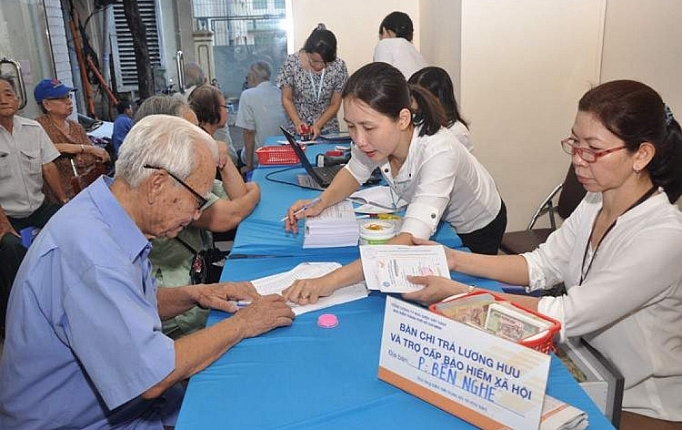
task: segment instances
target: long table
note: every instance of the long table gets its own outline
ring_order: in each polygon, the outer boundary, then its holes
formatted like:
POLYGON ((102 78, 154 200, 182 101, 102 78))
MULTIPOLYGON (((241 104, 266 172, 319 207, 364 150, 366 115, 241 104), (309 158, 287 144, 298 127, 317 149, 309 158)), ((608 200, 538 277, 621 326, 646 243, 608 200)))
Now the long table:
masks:
MULTIPOLYGON (((305 170, 298 164, 289 166, 259 166, 253 173, 252 180, 260 185, 261 191, 261 202, 247 218, 241 222, 237 231, 231 253, 235 257, 279 256, 292 256, 315 255, 319 253, 319 249, 302 249, 303 233, 293 234, 285 232, 282 217, 286 215, 288 208, 298 199, 312 199, 319 195, 319 190, 302 188, 297 185, 297 175, 305 174, 305 170)), ((432 239, 453 248, 462 247, 462 241, 448 224, 442 222, 432 239)), ((318 143, 307 147, 306 154, 310 161, 315 160, 316 155, 333 149, 338 143, 318 143)), ((333 248, 327 251, 339 255, 359 258, 358 246, 333 248)), ((276 136, 268 139, 265 144, 277 144, 285 138, 276 136)))
MULTIPOLYGON (((410 428, 449 429, 471 429, 471 425, 378 379, 379 351, 386 295, 373 291, 367 298, 298 316, 291 327, 279 328, 258 337, 242 341, 203 371, 191 378, 176 427, 177 430, 210 429, 396 429, 410 428), (334 329, 323 329, 316 326, 317 316, 327 312, 335 313, 340 324, 334 329)), ((262 202, 239 226, 230 258, 226 261, 221 280, 226 281, 248 280, 289 270, 299 263, 309 261, 332 261, 345 264, 359 257, 358 247, 303 250, 302 236, 285 233, 280 219, 294 200, 314 198, 319 192, 281 183, 296 183, 296 176, 305 172, 300 166, 262 166, 254 171, 253 179, 261 185, 262 202)), ((547 393, 588 412, 591 429, 613 429, 609 422, 554 355, 551 364, 547 393)), ((451 272, 452 279, 499 291, 501 286, 493 281, 451 272)), ((461 247, 461 241, 448 225, 442 225, 434 239, 453 247, 461 247)), ((317 154, 333 148, 336 144, 317 144, 308 147, 307 154, 311 160, 317 154)), ((229 317, 226 313, 211 311, 208 322, 209 326, 229 317)), ((268 142, 274 144, 284 138, 273 137, 268 142)))
MULTIPOLYGON (((465 422, 377 378, 379 352, 385 302, 385 294, 373 292, 367 298, 299 316, 290 327, 277 329, 258 337, 242 341, 202 372, 191 378, 176 427, 177 430, 234 429, 317 429, 323 430, 428 428, 432 430, 476 428, 465 422), (316 324, 317 317, 324 312, 331 312, 338 316, 339 325, 332 329, 319 328, 316 324)), ((590 429, 612 429, 611 424, 581 388, 558 359, 552 356, 547 393, 589 413, 590 429)), ((314 256, 240 259, 227 260, 221 280, 228 281, 245 280, 285 271, 304 261, 335 261, 346 264, 351 258, 327 255, 314 256)), ((451 273, 454 279, 499 291, 499 285, 493 281, 451 273)), ((227 318, 228 314, 213 311, 209 318, 209 325, 227 318)))

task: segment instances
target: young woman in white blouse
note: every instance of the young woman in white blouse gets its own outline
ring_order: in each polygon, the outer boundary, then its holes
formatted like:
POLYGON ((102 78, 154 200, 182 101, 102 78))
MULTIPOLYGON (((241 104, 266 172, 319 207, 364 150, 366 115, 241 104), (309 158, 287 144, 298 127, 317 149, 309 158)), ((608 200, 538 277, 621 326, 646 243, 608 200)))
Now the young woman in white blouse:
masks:
MULTIPOLYGON (((295 213, 310 201, 302 200, 293 204, 289 209, 285 226, 287 230, 297 232, 299 218, 313 216, 346 198, 368 179, 375 168, 379 167, 383 176, 397 199, 401 198, 408 203, 400 233, 388 243, 411 244, 413 237, 426 239, 433 235, 441 219, 451 225, 468 248, 479 253, 496 254, 506 226, 506 209, 492 177, 444 125, 445 117, 438 100, 426 90, 418 86, 409 85, 397 69, 385 63, 371 63, 361 68, 350 77, 343 90, 344 118, 354 143, 350 161, 336 176, 331 184, 320 196, 320 201, 300 214, 295 213)), ((297 302, 316 301, 318 297, 331 294, 335 289, 358 282, 364 278, 360 262, 356 261, 320 278, 297 281, 286 293, 289 299, 297 302)))
POLYGON ((451 78, 445 70, 439 67, 431 66, 419 70, 409 77, 408 83, 415 84, 425 88, 431 92, 440 102, 445 112, 446 118, 446 127, 454 133, 462 144, 466 147, 469 152, 473 152, 473 144, 470 135, 467 121, 461 116, 454 93, 454 87, 451 78))
MULTIPOLYGON (((520 255, 486 256, 447 250, 449 269, 516 285, 529 285, 528 290, 545 289, 563 281, 568 291, 563 296, 538 298, 505 294, 508 299, 557 319, 562 323, 561 338, 581 336, 613 363, 624 376, 625 382, 620 430, 682 429, 682 276, 682 215, 674 203, 682 192, 682 134, 679 124, 654 90, 639 82, 622 80, 605 83, 590 90, 582 97, 570 136, 561 142, 563 150, 570 154, 577 178, 589 192, 573 214, 535 251, 520 255)), ((407 299, 429 304, 469 290, 469 286, 444 278, 416 277, 412 281, 426 286, 421 291, 403 295, 407 299)))
POLYGON ((413 73, 422 68, 428 66, 423 57, 415 47, 412 42, 414 29, 412 20, 409 16, 403 12, 395 11, 386 16, 382 21, 379 28, 379 42, 374 49, 373 61, 378 62, 385 62, 392 65, 402 72, 407 80, 413 73))

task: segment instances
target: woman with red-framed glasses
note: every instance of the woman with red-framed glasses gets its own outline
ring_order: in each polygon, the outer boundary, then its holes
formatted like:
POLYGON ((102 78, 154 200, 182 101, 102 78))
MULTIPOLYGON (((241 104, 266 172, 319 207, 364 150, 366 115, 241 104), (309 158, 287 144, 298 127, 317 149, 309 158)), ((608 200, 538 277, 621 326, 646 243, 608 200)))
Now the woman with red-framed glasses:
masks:
MULTIPOLYGON (((561 321, 560 341, 580 336, 614 364, 625 379, 620 429, 682 429, 682 421, 682 315, 682 215, 674 203, 682 193, 682 131, 672 112, 653 89, 639 82, 622 80, 600 84, 581 97, 570 137, 561 142, 563 150, 570 154, 577 178, 588 192, 574 213, 535 251, 519 255, 485 256, 451 250, 446 251, 450 269, 515 285, 527 285, 528 291, 550 288, 559 283, 565 283, 566 293, 562 296, 541 298, 504 294, 505 298, 561 321)), ((447 279, 432 277, 415 277, 412 281, 426 286, 421 291, 403 295, 407 299, 429 304, 454 294, 470 292, 472 287, 447 279)))

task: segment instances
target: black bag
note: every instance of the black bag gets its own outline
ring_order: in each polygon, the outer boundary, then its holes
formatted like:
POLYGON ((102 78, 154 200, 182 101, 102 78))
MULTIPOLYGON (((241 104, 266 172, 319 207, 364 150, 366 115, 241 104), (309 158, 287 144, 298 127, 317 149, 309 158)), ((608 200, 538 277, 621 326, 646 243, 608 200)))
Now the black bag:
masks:
POLYGON ((229 253, 229 251, 222 251, 214 246, 205 250, 197 251, 184 241, 178 237, 174 238, 194 255, 190 271, 190 277, 192 284, 208 284, 218 282, 220 278, 224 261, 229 253))

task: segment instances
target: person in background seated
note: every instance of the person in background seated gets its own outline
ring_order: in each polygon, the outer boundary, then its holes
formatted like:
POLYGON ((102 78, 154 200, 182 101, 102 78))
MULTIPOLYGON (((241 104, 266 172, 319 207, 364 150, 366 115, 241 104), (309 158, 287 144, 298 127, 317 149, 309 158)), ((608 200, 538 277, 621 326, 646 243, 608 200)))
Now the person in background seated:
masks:
POLYGON ((213 136, 218 142, 221 154, 221 164, 218 172, 220 177, 233 188, 232 195, 237 192, 242 193, 237 189, 243 189, 244 182, 236 165, 238 163, 236 153, 232 153, 233 149, 231 143, 220 139, 217 135, 224 136, 228 119, 228 108, 224 97, 221 91, 215 87, 207 84, 199 87, 194 90, 188 101, 190 106, 195 113, 199 122, 199 126, 213 136))
POLYGON ((284 111, 281 104, 281 91, 270 81, 272 72, 270 64, 265 61, 257 61, 251 64, 247 77, 249 88, 241 93, 236 125, 243 129, 244 141, 244 147, 242 151, 238 151, 239 159, 238 165, 242 174, 252 171, 257 164, 256 149, 262 147, 266 137, 280 134, 279 126, 283 125, 286 121, 284 111))
POLYGON ((381 23, 379 29, 379 42, 376 46, 374 52, 373 61, 378 62, 385 62, 392 65, 401 71, 407 80, 414 72, 427 66, 426 62, 422 56, 414 46, 412 42, 414 29, 412 21, 408 15, 402 12, 394 11, 385 17, 381 23))
MULTIPOLYGON (((460 237, 465 246, 478 252, 496 254, 506 226, 506 209, 492 177, 474 156, 470 154, 451 132, 444 127, 445 115, 437 99, 424 88, 407 83, 398 69, 386 63, 376 62, 362 67, 350 77, 343 90, 344 116, 352 141, 351 158, 348 163, 334 178, 330 186, 319 195, 320 201, 298 215, 298 210, 312 202, 300 199, 289 208, 285 225, 287 231, 298 232, 298 218, 318 215, 321 211, 345 199, 370 177, 375 168, 379 168, 396 201, 403 200, 408 204, 400 232, 389 244, 411 244, 414 237, 427 239, 434 234, 441 220, 448 222, 460 237)), ((301 304, 313 303, 339 288, 359 282, 364 278, 361 261, 357 260, 322 277, 298 280, 283 293, 286 298, 301 304)))
POLYGON ((460 142, 466 147, 469 152, 473 152, 473 144, 469 133, 468 124, 460 115, 456 99, 454 93, 454 87, 451 79, 446 71, 439 67, 426 67, 417 71, 409 78, 408 83, 418 85, 430 91, 440 102, 445 112, 447 120, 446 126, 455 134, 460 142))
POLYGON ((121 100, 116 106, 118 113, 113 125, 112 144, 115 154, 118 154, 119 149, 125 137, 132 127, 133 123, 132 116, 133 118, 133 113, 130 102, 127 100, 121 100))
MULTIPOLYGON (((214 180, 206 207, 199 218, 193 221, 180 232, 176 238, 158 238, 153 240, 153 247, 149 256, 153 269, 153 273, 159 285, 166 287, 177 287, 199 282, 217 281, 217 279, 201 279, 197 276, 191 276, 190 273, 196 269, 193 265, 198 253, 213 248, 213 233, 232 230, 247 216, 251 213, 260 200, 260 189, 256 183, 245 183, 248 192, 240 197, 230 198, 228 185, 219 180, 214 180)), ((181 117, 196 125, 198 119, 188 104, 166 95, 157 95, 146 99, 138 109, 135 116, 136 123, 148 115, 162 114, 181 117)), ((163 322, 163 332, 172 338, 178 338, 205 327, 208 313, 207 309, 196 306, 163 322)), ((200 261, 206 274, 210 261, 200 261)))
POLYGON ((26 250, 21 241, 19 232, 26 227, 42 228, 60 207, 69 200, 61 186, 58 170, 53 161, 59 157, 59 152, 38 122, 15 115, 19 107, 19 100, 16 94, 14 81, 10 76, 0 75, 0 313, 0 331, 4 331, 5 323, 5 311, 11 287, 26 250), (48 201, 42 191, 44 182, 50 187, 60 204, 48 201))
MULTIPOLYGON (((560 340, 580 336, 615 365, 625 379, 620 430, 682 429, 682 299, 682 215, 674 203, 682 193, 682 131, 678 122, 653 89, 637 81, 620 80, 601 84, 588 91, 578 103, 578 111, 569 137, 561 142, 563 150, 571 155, 576 175, 588 194, 569 218, 535 251, 519 255, 486 256, 446 249, 450 270, 516 285, 528 285, 527 290, 548 289, 561 281, 567 287, 565 296, 539 298, 506 294, 505 298, 561 321, 560 340)), ((415 277, 411 281, 425 286, 422 290, 403 297, 427 305, 452 295, 470 291, 468 286, 445 278, 415 277)))
POLYGON ((300 135, 305 134, 304 126, 309 125, 312 139, 317 138, 320 134, 339 133, 337 114, 341 104, 341 91, 348 77, 345 61, 337 57, 337 41, 335 35, 320 23, 311 33, 301 50, 288 56, 282 65, 277 78, 277 84, 282 90, 282 105, 288 117, 291 131, 300 135))
MULTIPOLYGON (((55 162, 58 169, 62 188, 68 198, 73 198, 76 193, 71 184, 71 180, 75 175, 74 169, 81 175, 96 167, 96 163, 107 163, 110 158, 106 150, 93 144, 88 137, 84 128, 78 123, 68 118, 73 112, 73 102, 70 94, 75 90, 56 79, 44 79, 34 88, 34 96, 44 115, 35 119, 44 129, 61 155, 55 162)), ((57 197, 47 189, 43 189, 49 200, 58 202, 57 197)))
POLYGON ((12 284, 21 264, 26 252, 26 248, 23 245, 19 234, 12 226, 4 211, 0 207, 0 339, 4 339, 5 335, 5 320, 7 305, 12 284))
POLYGON ((102 176, 58 212, 29 248, 11 293, 8 314, 9 324, 0 369, 0 426, 3 430, 61 428, 161 429, 174 424, 183 394, 182 382, 209 365, 244 338, 253 337, 277 327, 291 325, 295 315, 280 295, 260 296, 250 282, 193 285, 180 288, 157 288, 148 258, 151 239, 176 236, 188 224, 200 217, 213 181, 218 154, 214 139, 184 119, 162 115, 146 117, 134 125, 121 148, 114 178, 102 176), (197 305, 235 313, 231 318, 176 341, 161 333, 161 322, 197 305), (251 300, 251 305, 238 310, 234 300, 251 300))

